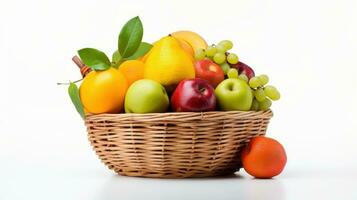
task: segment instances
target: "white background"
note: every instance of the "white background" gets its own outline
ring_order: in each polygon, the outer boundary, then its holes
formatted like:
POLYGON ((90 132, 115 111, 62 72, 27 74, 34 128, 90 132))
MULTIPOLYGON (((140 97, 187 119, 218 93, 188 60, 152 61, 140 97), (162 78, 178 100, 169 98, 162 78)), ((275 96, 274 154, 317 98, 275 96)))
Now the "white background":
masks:
POLYGON ((307 0, 293 1, 279 0, 261 1, 255 0, 181 1, 93 0, 66 1, 34 0, 1 0, 0 9, 0 199, 174 199, 314 199, 318 198, 331 199, 357 199, 357 194, 353 187, 357 173, 357 89, 357 2, 353 0, 307 0), (211 44, 225 38, 234 41, 234 50, 242 60, 252 66, 258 74, 265 73, 269 75, 272 83, 280 89, 283 98, 273 105, 274 116, 269 126, 268 135, 279 140, 285 147, 289 157, 285 172, 273 180, 254 180, 244 173, 240 176, 216 179, 172 180, 158 180, 122 177, 115 175, 101 164, 90 147, 83 122, 75 111, 67 95, 67 87, 56 86, 56 82, 80 79, 80 75, 71 58, 79 48, 93 47, 103 50, 109 55, 115 50, 120 29, 125 22, 136 15, 140 16, 144 25, 144 41, 152 42, 176 30, 188 29, 198 32, 211 44))

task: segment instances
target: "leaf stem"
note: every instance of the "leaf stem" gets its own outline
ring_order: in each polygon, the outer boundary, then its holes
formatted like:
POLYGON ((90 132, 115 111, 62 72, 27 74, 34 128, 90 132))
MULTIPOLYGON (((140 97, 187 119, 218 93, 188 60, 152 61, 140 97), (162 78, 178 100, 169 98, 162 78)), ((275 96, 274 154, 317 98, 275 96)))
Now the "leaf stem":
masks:
POLYGON ((75 83, 79 82, 83 80, 83 78, 75 81, 64 82, 60 82, 56 84, 58 85, 70 85, 71 83, 75 83))

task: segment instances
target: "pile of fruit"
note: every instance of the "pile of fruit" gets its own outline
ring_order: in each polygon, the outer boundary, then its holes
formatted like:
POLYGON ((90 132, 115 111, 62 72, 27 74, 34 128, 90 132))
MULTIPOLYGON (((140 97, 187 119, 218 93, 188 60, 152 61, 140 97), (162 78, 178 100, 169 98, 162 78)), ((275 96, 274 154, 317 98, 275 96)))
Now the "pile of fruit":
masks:
POLYGON ((81 65, 84 78, 79 90, 79 96, 76 96, 77 90, 75 83, 70 84, 70 93, 78 111, 84 117, 86 112, 94 114, 107 113, 118 113, 122 112, 131 113, 188 112, 221 111, 250 111, 266 110, 270 108, 272 101, 280 99, 280 94, 275 87, 267 84, 269 80, 267 75, 256 76, 252 68, 240 61, 237 55, 229 51, 234 46, 230 40, 224 40, 215 45, 208 46, 205 40, 199 34, 189 31, 178 31, 170 34, 151 44, 142 41, 143 29, 140 19, 136 17, 126 23, 119 35, 118 50, 112 55, 112 61, 101 51, 91 48, 85 48, 78 51, 80 60, 85 66, 81 65))
POLYGON ((128 21, 123 27, 119 34, 118 49, 113 53, 111 61, 104 52, 91 48, 85 48, 78 51, 79 58, 74 56, 74 60, 81 69, 83 79, 79 89, 74 82, 69 83, 69 92, 71 99, 83 119, 87 113, 95 114, 108 113, 147 113, 180 112, 231 111, 264 111, 269 109, 274 101, 280 99, 280 94, 274 86, 268 85, 269 79, 267 75, 256 75, 253 69, 239 60, 238 55, 230 51, 233 47, 233 43, 227 39, 208 46, 205 40, 198 34, 190 31, 180 31, 174 32, 152 43, 142 42, 143 34, 143 26, 138 16, 128 21))

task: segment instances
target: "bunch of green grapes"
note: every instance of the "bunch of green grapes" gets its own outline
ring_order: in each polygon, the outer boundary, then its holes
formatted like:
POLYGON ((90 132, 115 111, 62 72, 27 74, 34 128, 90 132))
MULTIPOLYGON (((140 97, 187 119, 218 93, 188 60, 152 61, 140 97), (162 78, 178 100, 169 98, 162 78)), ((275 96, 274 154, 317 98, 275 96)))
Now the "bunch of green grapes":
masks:
POLYGON ((270 108, 272 104, 272 100, 276 101, 280 99, 280 93, 275 86, 267 85, 269 81, 269 77, 266 75, 261 75, 253 77, 252 78, 248 80, 247 76, 243 74, 239 75, 238 76, 238 72, 236 69, 232 68, 227 73, 228 78, 236 78, 240 79, 244 81, 249 85, 252 90, 254 97, 252 104, 251 109, 255 111, 262 110, 264 111, 269 109, 270 108))
POLYGON ((271 106, 273 101, 271 100, 276 101, 280 99, 280 93, 277 88, 271 85, 266 85, 269 81, 269 77, 266 75, 260 75, 251 78, 248 83, 252 90, 254 95, 254 97, 252 105, 251 110, 264 110, 262 111, 268 110, 271 106))
POLYGON ((224 73, 227 74, 228 70, 230 69, 230 65, 228 64, 236 64, 240 61, 237 55, 233 53, 228 53, 227 51, 232 49, 233 48, 233 44, 231 41, 227 40, 222 40, 216 45, 214 44, 207 47, 207 49, 197 49, 195 53, 195 59, 197 60, 201 60, 205 58, 207 58, 211 60, 217 64, 220 65, 224 73))

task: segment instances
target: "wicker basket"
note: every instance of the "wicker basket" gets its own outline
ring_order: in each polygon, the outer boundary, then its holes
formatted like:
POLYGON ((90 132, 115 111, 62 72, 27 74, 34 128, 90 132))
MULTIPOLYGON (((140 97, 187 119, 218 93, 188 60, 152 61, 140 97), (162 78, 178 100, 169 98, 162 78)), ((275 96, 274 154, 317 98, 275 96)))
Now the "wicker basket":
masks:
POLYGON ((252 111, 247 112, 235 111, 222 112, 224 111, 198 113, 190 112, 160 113, 150 114, 108 114, 88 115, 85 121, 88 131, 89 139, 96 153, 105 165, 116 172, 121 175, 132 176, 166 178, 205 177, 230 174, 236 172, 240 167, 239 153, 242 147, 253 137, 265 134, 269 121, 273 113, 269 110, 256 112, 252 111))

